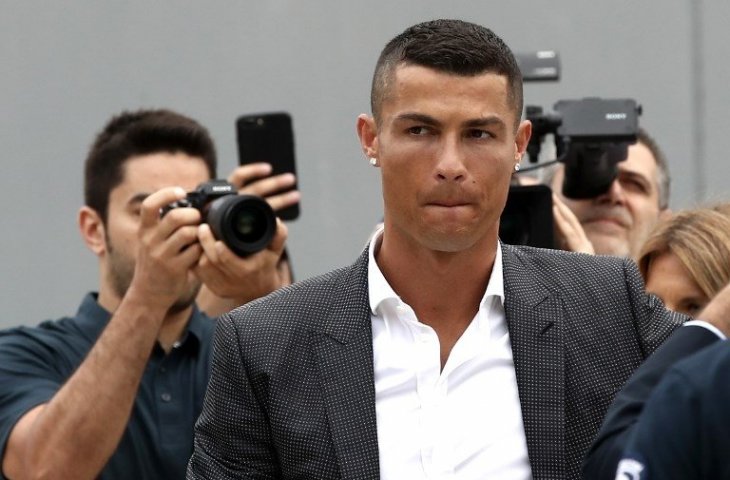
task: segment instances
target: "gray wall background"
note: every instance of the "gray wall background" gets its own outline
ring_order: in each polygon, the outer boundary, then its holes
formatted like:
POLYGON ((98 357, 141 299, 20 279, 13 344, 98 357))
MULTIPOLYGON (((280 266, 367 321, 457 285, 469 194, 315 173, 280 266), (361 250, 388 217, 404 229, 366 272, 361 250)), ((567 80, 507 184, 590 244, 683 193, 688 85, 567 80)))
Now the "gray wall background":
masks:
POLYGON ((76 230, 76 212, 82 201, 82 165, 93 136, 114 112, 142 107, 170 107, 198 119, 211 130, 219 150, 222 177, 236 165, 234 119, 242 113, 288 109, 294 117, 303 216, 290 226, 289 246, 298 278, 308 277, 353 261, 382 212, 378 173, 369 167, 359 148, 354 126, 357 114, 369 111, 369 83, 376 58, 386 42, 412 23, 440 17, 459 18, 491 26, 517 52, 552 48, 560 52, 563 68, 560 83, 525 86, 526 102, 551 107, 556 100, 590 96, 635 98, 645 107, 641 121, 665 147, 673 174, 673 209, 687 207, 701 201, 727 198, 726 122, 728 107, 730 3, 674 0, 660 2, 553 0, 510 2, 486 0, 452 2, 373 0, 369 2, 275 0, 263 1, 90 1, 49 2, 0 0, 0 146, 3 154, 0 181, 2 212, 0 295, 0 328, 74 313, 83 294, 97 285, 97 258, 85 249, 76 230))

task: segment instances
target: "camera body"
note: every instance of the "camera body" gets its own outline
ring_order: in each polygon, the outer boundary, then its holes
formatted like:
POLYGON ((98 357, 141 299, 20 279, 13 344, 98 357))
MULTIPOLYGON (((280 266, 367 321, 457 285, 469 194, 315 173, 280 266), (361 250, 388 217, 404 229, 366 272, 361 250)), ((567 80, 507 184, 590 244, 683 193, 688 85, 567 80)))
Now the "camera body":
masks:
POLYGON ((194 191, 188 192, 185 198, 172 203, 161 209, 161 217, 174 208, 197 208, 201 213, 203 223, 207 223, 216 238, 224 242, 233 252, 242 257, 255 253, 264 249, 270 244, 276 232, 276 217, 273 211, 266 201, 260 197, 252 195, 238 195, 235 186, 224 180, 212 180, 198 185, 194 191))
POLYGON ((543 113, 542 107, 526 106, 526 118, 533 123, 533 135, 528 146, 528 152, 531 162, 536 163, 541 144, 545 135, 552 134, 554 138, 558 159, 565 164, 565 173, 562 191, 566 197, 577 199, 593 198, 607 191, 618 173, 618 163, 626 159, 629 145, 637 142, 638 118, 641 113, 641 107, 632 99, 605 99, 593 97, 574 100, 559 100, 554 106, 555 113, 543 113))

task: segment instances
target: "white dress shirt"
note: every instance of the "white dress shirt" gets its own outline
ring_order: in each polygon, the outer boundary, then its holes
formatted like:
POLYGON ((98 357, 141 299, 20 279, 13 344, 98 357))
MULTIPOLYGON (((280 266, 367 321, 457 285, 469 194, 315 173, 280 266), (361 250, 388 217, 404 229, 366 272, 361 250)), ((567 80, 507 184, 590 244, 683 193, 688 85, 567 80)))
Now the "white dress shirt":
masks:
POLYGON ((377 424, 381 479, 530 479, 531 474, 511 348, 504 310, 504 294, 501 247, 497 244, 497 253, 489 281, 477 314, 454 346, 441 372, 439 339, 432 328, 419 322, 412 308, 401 300, 385 279, 375 260, 375 254, 383 234, 381 230, 374 234, 370 245, 368 278, 373 337, 377 424))

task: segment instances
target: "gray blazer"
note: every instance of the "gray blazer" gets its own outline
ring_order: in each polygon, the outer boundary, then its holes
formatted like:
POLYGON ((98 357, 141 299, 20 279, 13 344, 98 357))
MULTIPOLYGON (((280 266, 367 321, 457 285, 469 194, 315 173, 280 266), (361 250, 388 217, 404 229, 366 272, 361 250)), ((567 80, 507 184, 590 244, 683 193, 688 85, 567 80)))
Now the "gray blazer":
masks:
MULTIPOLYGON (((367 283, 367 248, 353 265, 292 286, 231 312, 217 321, 211 377, 203 409, 196 426, 194 453, 189 464, 188 478, 232 479, 237 478, 379 479, 371 323, 367 283)), ((612 398, 639 364, 685 319, 664 309, 655 297, 646 296, 635 264, 627 260, 503 245, 503 257, 506 315, 513 353, 530 463, 534 479, 580 479, 580 464, 612 398)))

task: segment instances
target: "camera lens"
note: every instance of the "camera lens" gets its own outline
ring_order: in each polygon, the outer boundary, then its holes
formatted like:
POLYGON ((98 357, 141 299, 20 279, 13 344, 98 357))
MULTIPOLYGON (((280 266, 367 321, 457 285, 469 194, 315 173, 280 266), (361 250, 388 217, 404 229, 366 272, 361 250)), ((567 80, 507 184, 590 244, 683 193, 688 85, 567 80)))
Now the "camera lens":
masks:
POLYGON ((273 211, 266 201, 259 197, 250 195, 238 195, 232 194, 216 199, 206 208, 205 221, 209 224, 214 235, 221 240, 234 252, 240 256, 250 255, 266 248, 270 243, 276 232, 276 218, 273 211))
POLYGON ((247 205, 248 208, 236 208, 231 215, 233 219, 232 224, 233 232, 240 241, 249 243, 258 241, 262 236, 266 229, 267 225, 267 220, 264 212, 257 208, 251 208, 251 206, 247 205))

